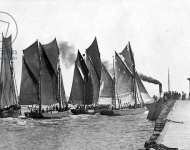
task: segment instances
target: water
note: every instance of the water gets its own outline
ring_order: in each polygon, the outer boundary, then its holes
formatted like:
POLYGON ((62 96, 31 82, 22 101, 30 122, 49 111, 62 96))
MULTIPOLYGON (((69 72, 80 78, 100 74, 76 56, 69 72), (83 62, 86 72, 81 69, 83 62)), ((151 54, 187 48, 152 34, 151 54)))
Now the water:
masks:
POLYGON ((144 142, 149 138, 152 133, 153 128, 153 124, 147 121, 146 118, 147 114, 144 113, 140 114, 132 115, 109 117, 110 116, 92 115, 82 115, 76 116, 72 115, 64 118, 60 120, 38 120, 26 119, 10 118, 0 119, 0 149, 5 150, 132 150, 143 149, 144 142))

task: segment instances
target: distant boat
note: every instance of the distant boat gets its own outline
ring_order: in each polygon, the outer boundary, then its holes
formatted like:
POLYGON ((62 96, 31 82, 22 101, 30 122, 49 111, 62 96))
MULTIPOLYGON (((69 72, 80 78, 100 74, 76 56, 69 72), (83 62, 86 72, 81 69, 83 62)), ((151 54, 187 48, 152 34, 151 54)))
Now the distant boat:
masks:
POLYGON ((37 41, 23 51, 22 76, 21 80, 20 95, 20 105, 31 105, 34 107, 30 108, 30 112, 26 112, 25 115, 26 117, 40 119, 61 118, 67 115, 69 113, 65 110, 67 109, 67 105, 64 88, 62 78, 60 65, 59 58, 59 50, 56 39, 49 43, 50 44, 43 45, 37 41), (43 107, 46 106, 46 108, 43 107))
POLYGON ((10 36, 7 38, 3 37, 3 34, 2 36, 2 43, 1 60, 1 64, 0 83, 0 118, 13 117, 18 117, 21 113, 21 108, 19 104, 18 103, 18 97, 15 79, 14 72, 13 59, 12 40, 11 36, 10 36))

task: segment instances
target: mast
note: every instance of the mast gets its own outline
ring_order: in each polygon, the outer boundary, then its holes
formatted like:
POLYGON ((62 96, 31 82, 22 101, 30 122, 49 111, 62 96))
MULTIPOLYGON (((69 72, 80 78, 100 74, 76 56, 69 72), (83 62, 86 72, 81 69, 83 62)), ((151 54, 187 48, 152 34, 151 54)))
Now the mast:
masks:
POLYGON ((115 76, 115 67, 114 62, 115 64, 114 55, 113 58, 113 102, 112 103, 116 109, 116 90, 115 92, 116 88, 115 86, 116 86, 115 82, 116 84, 115 79, 116 81, 115 76))
POLYGON ((134 81, 133 86, 133 91, 135 102, 135 109, 137 106, 137 102, 136 89, 136 78, 135 65, 133 63, 133 72, 134 76, 133 83, 134 81))
POLYGON ((120 106, 121 102, 118 95, 116 86, 116 82, 115 71, 115 64, 114 66, 115 62, 115 58, 113 55, 113 71, 114 77, 113 82, 114 80, 114 87, 113 85, 114 89, 114 94, 115 104, 116 102, 116 98, 118 101, 118 105, 120 110, 120 106))
POLYGON ((133 53, 131 47, 130 42, 128 42, 128 45, 131 58, 132 62, 132 66, 133 76, 133 94, 135 101, 135 109, 137 107, 137 103, 136 90, 136 77, 135 64, 133 53))
POLYGON ((12 54, 10 57, 9 55, 10 62, 10 66, 11 76, 13 83, 12 87, 13 85, 12 89, 14 96, 15 94, 16 102, 15 101, 16 105, 18 101, 17 98, 17 89, 15 87, 16 85, 14 76, 13 63, 13 59, 12 54))
POLYGON ((60 61, 58 57, 58 65, 57 63, 58 67, 57 69, 58 73, 57 77, 58 83, 58 97, 59 107, 61 110, 61 104, 63 107, 63 100, 61 96, 61 74, 60 61))
POLYGON ((168 92, 170 92, 170 71, 168 67, 168 92))
POLYGON ((38 84, 39 90, 38 88, 39 92, 38 90, 39 94, 38 93, 39 106, 39 112, 41 112, 41 104, 42 106, 41 97, 41 73, 42 59, 41 61, 42 57, 41 59, 42 55, 42 51, 39 51, 39 79, 38 84))
MULTIPOLYGON (((84 84, 83 89, 84 87, 83 91, 85 93, 83 93, 84 95, 83 100, 83 104, 85 108, 85 104, 86 94, 86 85, 87 81, 86 83, 87 80, 85 75, 84 78, 84 84)), ((86 57, 85 56, 85 54, 83 54, 83 57, 86 57)), ((84 59, 86 58, 84 58, 82 58, 84 59)))

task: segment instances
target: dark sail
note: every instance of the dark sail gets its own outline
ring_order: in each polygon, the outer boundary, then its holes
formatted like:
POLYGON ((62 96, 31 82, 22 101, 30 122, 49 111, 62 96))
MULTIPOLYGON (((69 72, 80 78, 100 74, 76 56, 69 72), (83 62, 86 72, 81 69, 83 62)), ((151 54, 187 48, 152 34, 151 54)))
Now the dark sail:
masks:
POLYGON ((115 51, 115 85, 116 83, 115 90, 116 98, 123 104, 127 103, 134 104, 133 92, 133 88, 132 88, 134 83, 133 82, 133 77, 131 73, 119 56, 115 51))
POLYGON ((84 81, 79 70, 77 65, 75 61, 75 66, 73 78, 72 86, 69 99, 69 103, 82 105, 83 103, 84 105, 84 81))
POLYGON ((21 82, 20 91, 20 99, 19 103, 22 105, 26 105, 39 104, 39 98, 38 100, 39 90, 39 82, 38 84, 39 76, 39 54, 38 41, 36 41, 30 46, 24 50, 23 49, 23 53, 22 70, 21 82))
POLYGON ((0 83, 0 103, 2 109, 3 107, 13 105, 17 103, 17 99, 16 92, 13 75, 13 71, 12 56, 12 46, 11 42, 12 42, 11 36, 7 38, 4 38, 3 36, 2 43, 2 49, 1 66, 0 83))
POLYGON ((93 98, 93 84, 92 79, 90 75, 88 75, 88 79, 85 83, 85 104, 89 105, 94 103, 93 98))
POLYGON ((38 41, 35 42, 29 47, 24 50, 23 49, 24 58, 25 62, 30 70, 36 81, 37 80, 38 82, 39 78, 39 54, 38 41))
POLYGON ((95 69, 89 57, 87 55, 86 60, 86 64, 89 70, 89 74, 90 78, 89 79, 91 78, 92 82, 93 96, 93 101, 92 99, 93 103, 93 104, 97 104, 99 96, 99 88, 100 90, 99 82, 95 69))
MULTIPOLYGON (((41 92, 42 104, 51 104, 59 102, 61 103, 62 102, 58 101, 58 85, 57 87, 58 81, 58 66, 59 50, 56 39, 53 40, 53 41, 47 44, 43 45, 42 46, 42 65, 41 69, 42 67, 41 75, 42 73, 41 80, 41 92)), ((61 99, 59 100, 63 99, 66 103, 66 100, 64 88, 62 79, 62 75, 60 79, 61 80, 60 84, 61 88, 61 94, 60 92, 61 99)))
POLYGON ((114 87, 114 85, 115 87, 114 82, 111 76, 104 65, 102 64, 101 78, 100 87, 99 98, 99 102, 97 103, 102 104, 111 104, 115 103, 113 101, 115 100, 114 96, 115 98, 114 92, 115 94, 114 89, 115 91, 114 87))
POLYGON ((96 37, 93 42, 90 46, 90 47, 86 49, 86 55, 88 56, 92 63, 95 69, 99 82, 100 85, 101 73, 101 64, 100 53, 98 47, 98 46, 97 42, 96 37))
POLYGON ((56 39, 53 40, 53 41, 47 44, 45 44, 43 45, 43 49, 45 53, 47 58, 48 58, 50 65, 52 68, 55 74, 57 74, 57 67, 59 54, 59 50, 56 39))
MULTIPOLYGON (((59 58, 59 49, 57 44, 57 40, 55 38, 53 41, 47 44, 43 45, 43 49, 45 53, 44 53, 48 60, 48 62, 49 66, 50 64, 49 69, 51 68, 53 71, 51 75, 52 77, 53 86, 56 87, 55 89, 57 90, 57 83, 58 83, 57 78, 58 74, 57 75, 58 71, 58 70, 57 66, 58 68, 59 58)), ((60 94, 61 98, 65 103, 66 101, 66 99, 64 87, 62 78, 62 74, 60 72, 60 79, 61 92, 60 94)), ((54 91, 53 93, 55 94, 54 91)), ((54 96, 55 98, 55 95, 54 96)))
POLYGON ((130 70, 132 73, 133 69, 132 67, 134 66, 132 66, 133 64, 131 56, 129 52, 129 47, 128 43, 124 49, 123 49, 121 53, 119 53, 122 57, 127 66, 130 70))
POLYGON ((76 104, 91 104, 93 103, 93 88, 91 76, 89 75, 89 71, 83 58, 80 52, 78 50, 78 54, 75 63, 75 68, 74 72, 73 81, 71 92, 70 99, 69 101, 71 102, 75 101, 76 104), (83 93, 78 94, 80 93, 75 89, 80 89, 79 91, 83 93), (77 99, 76 96, 79 95, 79 96, 77 99), (83 98, 83 99, 80 98, 84 97, 83 98), (74 100, 75 99, 77 100, 74 100), (78 103, 77 102, 78 100, 78 103))
POLYGON ((88 77, 89 71, 83 58, 80 52, 78 50, 77 59, 76 57, 76 62, 75 62, 79 70, 80 71, 83 78, 83 79, 88 80, 88 77))
POLYGON ((22 62, 22 71, 21 80, 20 93, 20 97, 19 104, 24 105, 26 105, 39 104, 38 95, 39 91, 38 90, 38 82, 34 77, 32 73, 28 67, 25 61, 24 57, 23 55, 22 62))
MULTIPOLYGON (((24 105, 39 104, 46 105, 58 103, 58 85, 57 87, 58 81, 58 75, 57 66, 58 62, 59 50, 57 46, 56 39, 48 44, 44 45, 39 44, 39 46, 37 41, 29 47, 23 51, 24 55, 23 58, 22 75, 20 93, 20 104, 24 105)), ((62 86, 62 93, 62 97, 64 94, 64 100, 65 98, 65 93, 62 81, 62 86)))
MULTIPOLYGON (((45 54, 50 52, 48 51, 53 51, 53 49, 46 49, 40 44, 41 59, 40 68, 40 85, 41 89, 40 90, 41 104, 44 105, 48 105, 58 103, 57 98, 57 89, 58 91, 57 82, 57 71, 56 74, 51 64, 50 59, 49 59, 47 54, 45 54)), ((53 63, 53 64, 57 65, 57 62, 52 61, 53 63)), ((48 47, 51 47, 51 44, 53 43, 48 44, 47 48, 48 47)), ((56 54, 56 51, 55 52, 56 54)), ((58 55, 57 56, 58 58, 58 55)))

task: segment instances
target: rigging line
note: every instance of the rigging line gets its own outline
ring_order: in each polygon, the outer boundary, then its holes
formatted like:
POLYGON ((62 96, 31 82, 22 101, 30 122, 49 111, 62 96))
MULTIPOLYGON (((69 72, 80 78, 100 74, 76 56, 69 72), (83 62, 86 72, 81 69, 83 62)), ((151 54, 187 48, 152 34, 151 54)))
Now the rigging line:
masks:
POLYGON ((14 85, 16 99, 16 103, 18 103, 18 91, 15 77, 14 68, 13 71, 13 87, 14 85))
POLYGON ((184 124, 184 122, 182 121, 176 121, 169 119, 165 119, 169 122, 178 123, 184 124))
MULTIPOLYGON (((12 97, 14 97, 13 100, 14 98, 14 103, 17 104, 17 97, 16 93, 15 89, 16 91, 14 83, 14 79, 10 80, 12 81, 11 84, 11 88, 14 96, 12 97)), ((13 77, 12 76, 12 78, 13 78, 13 77)))
POLYGON ((141 102, 143 106, 144 104, 144 102, 141 94, 140 89, 138 85, 138 82, 136 80, 136 85, 139 90, 139 94, 142 101, 143 102, 141 102))

